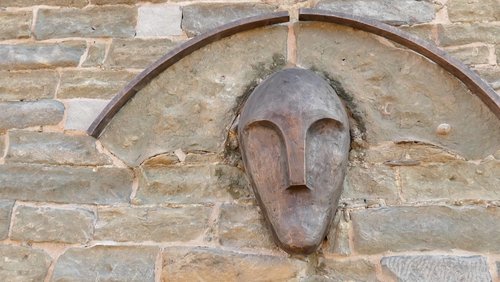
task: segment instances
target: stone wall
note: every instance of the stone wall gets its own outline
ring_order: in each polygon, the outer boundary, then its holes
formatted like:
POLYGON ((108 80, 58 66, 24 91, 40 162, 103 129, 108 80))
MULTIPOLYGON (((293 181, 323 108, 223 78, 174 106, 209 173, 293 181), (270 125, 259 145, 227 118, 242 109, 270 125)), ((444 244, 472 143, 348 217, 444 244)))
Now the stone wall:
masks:
POLYGON ((189 281, 196 280, 389 281, 393 280, 456 281, 500 281, 500 123, 458 81, 424 59, 385 40, 325 24, 302 24, 284 25, 243 33, 208 46, 182 61, 156 79, 116 117, 100 140, 86 135, 85 130, 114 94, 136 75, 176 45, 212 27, 247 16, 288 9, 295 19, 298 7, 316 7, 371 17, 392 24, 438 45, 477 71, 495 90, 500 91, 500 6, 497 0, 447 0, 425 1, 403 0, 369 1, 365 0, 275 1, 197 1, 75 0, 1 0, 0 5, 0 222, 0 275, 7 281, 189 281), (274 246, 241 168, 231 126, 240 97, 269 74, 287 64, 313 68, 328 79, 341 82, 354 120, 355 126, 348 176, 335 223, 319 253, 306 257, 291 257, 274 246), (391 75, 418 82, 395 88, 391 75), (417 130, 419 138, 397 140, 398 133, 417 130), (423 88, 420 98, 396 94, 423 88), (384 70, 372 73, 370 69, 395 58, 384 70), (341 57, 351 43, 358 56, 341 57), (358 76, 369 84, 357 87, 353 77, 358 76), (442 123, 452 124, 451 133, 439 127, 442 123), (420 112, 412 111, 411 105, 419 105, 420 112), (375 84, 378 91, 364 92, 375 84), (172 105, 166 113, 160 105, 172 105))

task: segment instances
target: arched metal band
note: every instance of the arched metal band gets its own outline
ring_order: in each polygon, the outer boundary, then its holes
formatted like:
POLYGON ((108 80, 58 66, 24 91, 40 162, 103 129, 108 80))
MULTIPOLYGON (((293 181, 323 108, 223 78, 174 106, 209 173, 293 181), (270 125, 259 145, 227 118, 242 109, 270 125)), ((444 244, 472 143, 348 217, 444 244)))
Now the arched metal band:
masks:
POLYGON ((316 21, 332 23, 351 27, 355 29, 361 30, 381 36, 404 46, 426 57, 440 66, 459 79, 470 89, 473 94, 477 95, 488 108, 500 119, 500 96, 485 82, 475 73, 462 63, 448 55, 446 52, 411 34, 404 32, 397 28, 377 21, 345 14, 326 11, 322 10, 301 8, 299 11, 299 20, 304 21, 316 21))
POLYGON ((290 21, 288 12, 277 12, 277 13, 247 18, 229 23, 221 26, 206 33, 200 35, 180 45, 169 52, 142 72, 136 77, 110 101, 97 118, 93 122, 87 131, 89 135, 97 138, 117 112, 140 90, 148 84, 152 79, 177 62, 195 51, 209 44, 237 33, 257 28, 290 21))
MULTIPOLYGON (((402 31, 397 28, 377 21, 345 14, 313 9, 301 8, 299 12, 299 21, 316 21, 333 23, 348 26, 384 37, 402 45, 424 56, 439 65, 462 81, 474 94, 478 96, 500 120, 500 96, 475 73, 462 63, 451 57, 445 52, 417 37, 402 31)), ((90 136, 98 137, 117 112, 140 90, 144 87, 155 77, 172 65, 193 52, 209 44, 237 33, 257 28, 290 21, 288 12, 278 12, 273 14, 247 18, 230 23, 198 36, 176 47, 146 69, 136 77, 112 99, 90 126, 87 131, 90 136)))

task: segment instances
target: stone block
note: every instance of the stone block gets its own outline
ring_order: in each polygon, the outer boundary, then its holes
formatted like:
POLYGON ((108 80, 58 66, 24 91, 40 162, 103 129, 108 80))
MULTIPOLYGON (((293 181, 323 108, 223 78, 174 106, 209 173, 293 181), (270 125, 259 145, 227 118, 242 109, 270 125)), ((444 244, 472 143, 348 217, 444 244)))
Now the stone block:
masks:
MULTIPOLYGON (((500 44, 496 44, 498 45, 495 45, 495 53, 497 60, 497 64, 500 65, 500 44)), ((500 77, 499 75, 498 77, 500 77)))
POLYGON ((194 36, 235 20, 237 20, 248 17, 272 13, 277 8, 274 6, 265 4, 253 3, 220 4, 205 4, 195 4, 182 7, 183 14, 182 21, 182 29, 190 36, 194 36))
MULTIPOLYGON (((352 259, 346 260, 332 259, 328 259, 321 257, 319 259, 318 272, 318 281, 363 281, 369 282, 368 281, 374 282, 379 280, 376 277, 376 266, 372 263, 366 260, 362 259, 352 259)), ((317 280, 310 280, 313 281, 317 281, 317 280)))
POLYGON ((353 239, 355 251, 362 254, 375 254, 389 251, 394 252, 411 251, 450 250, 455 249, 478 252, 500 253, 500 239, 497 235, 500 231, 500 227, 497 223, 500 219, 500 208, 496 207, 485 208, 477 207, 458 207, 454 208, 443 206, 420 206, 418 207, 397 207, 357 210, 350 213, 353 221, 353 239))
POLYGON ((0 257, 2 258, 0 261, 0 275, 3 281, 44 281, 49 267, 51 263, 51 259, 49 255, 42 250, 33 249, 28 247, 18 246, 0 245, 0 257))
POLYGON ((72 99, 64 101, 67 106, 66 115, 65 130, 75 130, 86 131, 92 123, 102 111, 109 102, 108 100, 94 99, 72 99))
POLYGON ((445 24, 437 25, 438 35, 438 41, 441 46, 463 45, 478 42, 495 44, 500 42, 500 23, 495 22, 493 23, 474 23, 452 24, 445 24))
POLYGON ((3 240, 7 238, 9 230, 11 219, 11 214, 14 201, 8 200, 0 200, 0 240, 3 240))
POLYGON ((399 26, 398 28, 402 30, 418 37, 434 45, 437 39, 437 35, 434 34, 433 30, 437 28, 434 24, 416 24, 418 25, 404 26, 399 26))
POLYGON ((442 147, 433 144, 422 142, 403 142, 401 143, 387 142, 362 150, 355 150, 351 151, 351 156, 355 153, 356 158, 369 163, 376 164, 383 164, 386 166, 400 166, 402 167, 419 165, 423 163, 442 163, 451 162, 464 159, 463 157, 442 147))
MULTIPOLYGON (((479 69, 475 69, 478 73, 483 79, 484 80, 489 83, 490 86, 499 93, 500 89, 500 68, 483 68, 479 69)), ((497 60, 500 60, 500 45, 498 45, 497 50, 497 60)))
POLYGON ((50 70, 34 70, 30 71, 0 71, 0 101, 34 100, 54 98, 55 94, 55 90, 59 80, 57 72, 50 70))
POLYGON ((500 199, 500 178, 496 177, 500 172, 500 161, 496 160, 483 162, 478 165, 471 162, 461 161, 450 162, 441 164, 432 164, 421 166, 405 167, 401 167, 400 173, 403 197, 408 201, 428 201, 444 199, 449 200, 477 199, 486 200, 496 200, 500 199))
POLYGON ((96 224, 95 235, 95 240, 126 241, 140 242, 144 241, 165 242, 184 242, 194 240, 202 236, 205 231, 208 227, 208 221, 212 208, 203 206, 187 206, 174 208, 162 207, 146 208, 138 207, 98 207, 98 220, 96 224))
POLYGON ((128 203, 132 187, 132 174, 130 170, 119 168, 95 168, 60 166, 50 166, 18 164, 0 165, 0 198, 33 201, 65 203, 105 204, 128 203))
POLYGON ((80 8, 85 6, 88 4, 88 0, 2 0, 0 3, 0 7, 4 8, 5 7, 26 7, 42 5, 54 6, 73 7, 78 7, 80 8))
POLYGON ((162 154, 155 156, 145 161, 142 165, 145 167, 161 167, 170 166, 175 164, 179 164, 180 162, 179 158, 174 154, 162 154))
POLYGON ((64 105, 58 101, 52 100, 41 100, 34 102, 0 102, 0 130, 14 128, 23 128, 36 126, 55 125, 62 121, 64 112, 64 105))
POLYGON ((399 281, 426 281, 431 282, 454 281, 493 281, 488 270, 488 264, 486 258, 479 256, 456 256, 434 255, 426 256, 394 256, 382 258, 381 263, 384 272, 393 277, 399 281))
POLYGON ((484 64, 488 64, 489 60, 489 47, 482 45, 484 46, 477 46, 471 47, 467 46, 463 46, 456 48, 448 48, 447 51, 454 57, 459 60, 463 63, 469 65, 484 64))
MULTIPOLYGON (((139 0, 90 0, 90 4, 99 5, 111 5, 122 4, 131 5, 139 3, 145 1, 139 0)), ((149 0, 146 2, 155 3, 161 3, 169 1, 167 0, 149 0)))
POLYGON ((87 56, 82 63, 81 67, 99 67, 103 66, 106 54, 106 51, 108 44, 101 42, 94 41, 88 43, 88 47, 87 56))
POLYGON ((182 35, 181 23, 182 17, 182 12, 179 6, 173 5, 143 5, 138 8, 137 31, 137 37, 156 37, 169 36, 182 35))
POLYGON ((138 281, 151 282, 155 281, 155 261, 159 250, 154 247, 147 247, 139 246, 135 247, 123 246, 96 246, 88 248, 72 248, 68 250, 60 256, 55 266, 51 281, 138 281))
POLYGON ((201 203, 225 201, 229 201, 241 198, 249 197, 250 189, 245 175, 240 169, 225 165, 199 165, 195 166, 179 166, 157 167, 143 167, 140 172, 139 177, 139 188, 135 199, 138 203, 149 204, 174 203, 201 203))
POLYGON ((345 0, 341 1, 329 0, 320 0, 316 6, 316 8, 344 13, 351 15, 373 19, 390 24, 397 25, 423 23, 429 22, 433 20, 435 16, 435 11, 433 5, 429 1, 407 0, 385 0, 381 1, 365 0, 345 0))
POLYGON ((5 131, 3 132, 0 131, 0 156, 3 158, 7 150, 6 145, 6 138, 5 131))
POLYGON ((163 266, 161 278, 164 280, 179 281, 194 281, 203 277, 203 281, 287 281, 295 278, 305 266, 305 262, 284 257, 276 257, 264 255, 254 255, 229 252, 215 249, 195 248, 166 248, 163 253, 163 266))
POLYGON ((93 227, 95 217, 94 213, 88 210, 78 208, 72 210, 47 207, 39 207, 19 206, 15 209, 12 229, 10 239, 19 241, 40 242, 78 243, 85 243, 92 239, 93 227))
MULTIPOLYGON (((322 23, 298 23, 296 31, 297 40, 298 64, 303 67, 313 69, 330 81, 347 103, 348 107, 358 121, 359 129, 364 135, 369 146, 375 146, 384 142, 409 142, 433 144, 448 151, 454 152, 468 159, 482 159, 496 151, 500 143, 500 131, 499 120, 476 95, 472 95, 461 81, 436 64, 410 50, 398 47, 372 34, 346 27, 322 23), (436 133, 438 126, 443 123, 450 124, 451 130, 445 135, 436 133), (463 118, 465 111, 468 118, 463 118)), ((495 31, 485 31, 491 33, 495 31)))
POLYGON ((8 70, 25 69, 51 68, 62 67, 75 67, 79 64, 81 56, 84 54, 86 47, 85 41, 65 41, 58 43, 31 43, 9 44, 0 44, 0 69, 8 70))
POLYGON ((41 40, 53 38, 80 37, 131 37, 135 36, 135 30, 137 11, 135 7, 115 6, 111 6, 97 7, 95 6, 82 9, 69 8, 55 9, 39 9, 37 16, 35 26, 33 33, 37 40, 41 40))
POLYGON ((454 0, 446 2, 448 13, 449 19, 453 22, 471 22, 492 21, 496 21, 500 20, 500 3, 496 0, 476 0, 472 1, 468 0, 454 0))
POLYGON ((344 188, 341 198, 344 199, 365 200, 371 200, 382 199, 389 203, 395 203, 398 199, 398 189, 396 185, 396 181, 395 172, 389 167, 381 165, 363 167, 355 165, 353 166, 349 166, 347 171, 344 188))
POLYGON ((0 40, 4 40, 24 38, 28 38, 30 35, 30 30, 32 18, 32 11, 10 12, 0 11, 0 22, 3 24, 0 28, 0 40))
POLYGON ((328 253, 332 253, 338 255, 347 256, 352 253, 350 243, 349 234, 351 229, 351 222, 346 221, 349 215, 344 211, 340 209, 337 209, 334 219, 327 234, 327 244, 323 244, 323 251, 328 253))
POLYGON ((288 31, 287 26, 273 26, 240 33, 205 46, 180 61, 170 68, 161 73, 150 82, 122 108, 107 127, 100 139, 104 146, 130 166, 137 166, 150 157, 166 153, 171 153, 180 148, 184 153, 200 152, 221 154, 225 149, 224 144, 241 97, 262 79, 285 65, 286 44, 288 31), (143 112, 147 108, 147 115, 143 112))
POLYGON ((58 99, 88 98, 91 99, 110 99, 126 86, 136 75, 137 73, 121 70, 117 71, 101 70, 97 71, 81 70, 68 70, 62 72, 60 84, 57 94, 58 99))
POLYGON ((10 138, 10 146, 6 158, 6 163, 32 163, 49 164, 72 165, 108 165, 112 164, 111 159, 105 155, 97 151, 94 138, 87 136, 72 136, 59 133, 43 133, 27 131, 12 131, 9 136, 10 138))
POLYGON ((219 221, 218 231, 220 244, 224 246, 240 248, 276 248, 276 244, 273 242, 271 230, 267 226, 264 218, 258 206, 247 206, 226 204, 221 207, 221 213, 219 221))
POLYGON ((113 39, 105 64, 106 67, 115 68, 145 68, 160 58, 173 48, 177 44, 167 39, 113 39))

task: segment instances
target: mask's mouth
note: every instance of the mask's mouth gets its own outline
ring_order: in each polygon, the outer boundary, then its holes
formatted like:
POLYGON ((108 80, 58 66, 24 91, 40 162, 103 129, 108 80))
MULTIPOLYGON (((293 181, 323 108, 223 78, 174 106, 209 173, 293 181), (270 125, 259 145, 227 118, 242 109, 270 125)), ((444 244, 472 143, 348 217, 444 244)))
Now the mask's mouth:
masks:
POLYGON ((287 187, 286 190, 291 191, 307 191, 312 190, 310 191, 314 190, 310 187, 306 185, 291 185, 287 187))

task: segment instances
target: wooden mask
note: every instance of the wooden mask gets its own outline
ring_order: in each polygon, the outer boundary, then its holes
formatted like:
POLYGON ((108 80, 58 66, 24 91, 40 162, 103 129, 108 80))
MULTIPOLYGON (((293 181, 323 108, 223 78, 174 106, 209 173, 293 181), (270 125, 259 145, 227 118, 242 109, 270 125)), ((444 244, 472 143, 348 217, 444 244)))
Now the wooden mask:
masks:
POLYGON ((337 207, 342 190, 350 144, 348 117, 342 103, 334 90, 327 82, 311 71, 297 68, 290 68, 275 73, 259 85, 250 96, 245 104, 240 117, 238 132, 243 161, 257 200, 278 245, 288 253, 297 254, 308 254, 317 250, 326 235, 337 207))

